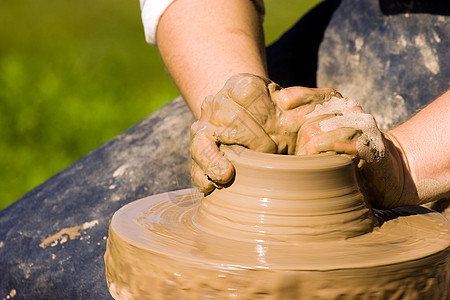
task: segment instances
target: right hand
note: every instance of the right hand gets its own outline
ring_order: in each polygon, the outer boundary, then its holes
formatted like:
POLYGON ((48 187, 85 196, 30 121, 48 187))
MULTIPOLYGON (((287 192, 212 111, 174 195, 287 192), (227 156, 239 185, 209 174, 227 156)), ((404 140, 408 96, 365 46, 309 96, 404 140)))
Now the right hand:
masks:
POLYGON ((361 177, 368 199, 374 207, 384 209, 415 204, 407 202, 415 197, 402 197, 405 184, 405 166, 402 158, 401 147, 394 145, 395 139, 387 133, 382 133, 379 129, 373 116, 364 112, 356 101, 346 98, 332 98, 331 100, 315 107, 314 111, 305 116, 308 120, 303 125, 298 134, 297 147, 297 155, 307 155, 330 151, 355 156, 361 171, 361 177))
POLYGON ((207 97, 202 103, 200 119, 191 126, 191 144, 190 149, 193 162, 191 173, 195 185, 204 193, 209 193, 216 187, 224 186, 232 180, 234 175, 234 166, 224 157, 219 148, 220 144, 238 144, 259 152, 291 154, 295 153, 298 130, 306 120, 306 115, 314 110, 315 106, 334 97, 342 97, 339 93, 332 89, 326 88, 318 89, 299 87, 294 87, 283 89, 277 84, 266 78, 249 74, 239 74, 231 77, 216 95, 207 97))

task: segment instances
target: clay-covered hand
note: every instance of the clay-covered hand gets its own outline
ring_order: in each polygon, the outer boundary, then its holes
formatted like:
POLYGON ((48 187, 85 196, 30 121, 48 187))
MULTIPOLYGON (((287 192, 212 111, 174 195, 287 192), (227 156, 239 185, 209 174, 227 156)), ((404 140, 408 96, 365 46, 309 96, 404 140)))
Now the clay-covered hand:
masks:
POLYGON ((295 154, 295 150, 298 130, 305 120, 305 116, 314 110, 316 104, 328 100, 333 96, 341 96, 335 90, 326 88, 322 89, 316 89, 297 87, 283 89, 275 83, 266 78, 249 74, 239 74, 231 77, 216 95, 207 97, 202 103, 200 119, 191 126, 191 144, 190 149, 193 162, 191 173, 194 183, 201 192, 209 193, 216 187, 223 186, 230 182, 234 175, 234 166, 224 157, 219 148, 221 144, 238 144, 256 151, 271 153, 295 154))
POLYGON ((353 155, 358 160, 364 186, 368 197, 373 206, 379 208, 390 208, 405 205, 402 195, 404 183, 405 168, 400 148, 396 147, 395 142, 388 134, 380 131, 373 116, 364 112, 357 102, 350 98, 334 98, 316 106, 313 112, 306 115, 307 120, 300 129, 298 134, 296 154, 301 155, 313 154, 330 151, 353 155))

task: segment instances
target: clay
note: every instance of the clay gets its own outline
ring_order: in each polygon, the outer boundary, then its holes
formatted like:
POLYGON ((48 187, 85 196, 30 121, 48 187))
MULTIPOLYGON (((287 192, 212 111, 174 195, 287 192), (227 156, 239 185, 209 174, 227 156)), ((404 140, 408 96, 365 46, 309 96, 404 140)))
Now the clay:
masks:
POLYGON ((88 229, 98 224, 98 220, 94 220, 90 222, 86 222, 80 225, 71 227, 64 228, 62 229, 57 233, 48 237, 42 241, 39 245, 41 248, 45 248, 49 246, 53 247, 59 244, 61 244, 65 243, 68 239, 73 240, 77 238, 77 237, 81 235, 81 231, 84 230, 88 229))
POLYGON ((234 297, 241 299, 352 299, 361 298, 392 299, 448 299, 450 291, 448 284, 450 277, 450 228, 447 220, 439 214, 424 208, 419 210, 401 209, 375 215, 359 190, 353 162, 349 158, 327 153, 302 157, 261 153, 238 146, 223 147, 223 152, 236 168, 235 180, 229 187, 216 190, 205 198, 193 188, 153 196, 130 203, 116 212, 111 222, 105 257, 106 275, 111 295, 116 299, 226 299, 234 297))

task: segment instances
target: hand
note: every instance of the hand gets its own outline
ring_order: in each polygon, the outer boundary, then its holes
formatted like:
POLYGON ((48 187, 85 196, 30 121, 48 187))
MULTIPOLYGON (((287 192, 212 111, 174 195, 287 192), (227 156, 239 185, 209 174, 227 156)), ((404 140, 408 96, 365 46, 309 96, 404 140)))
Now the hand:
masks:
POLYGON ((201 192, 208 193, 218 187, 225 185, 231 181, 234 175, 234 168, 218 149, 221 144, 239 144, 256 151, 274 153, 295 154, 297 134, 300 127, 306 119, 306 115, 314 110, 316 104, 328 100, 333 96, 341 96, 334 89, 314 89, 299 87, 283 88, 266 78, 249 74, 238 74, 230 78, 225 85, 216 95, 207 97, 202 103, 200 119, 191 126, 191 144, 190 148, 193 161, 191 173, 194 183, 201 192))
POLYGON ((296 154, 301 155, 314 154, 329 151, 354 155, 359 161, 363 187, 367 189, 366 194, 374 207, 383 208, 389 208, 410 204, 404 202, 402 195, 405 184, 405 175, 407 175, 400 148, 397 148, 392 139, 387 133, 382 133, 378 128, 375 120, 372 115, 365 113, 355 101, 348 99, 333 98, 329 101, 316 106, 314 111, 306 115, 307 120, 300 129, 298 134, 296 154))

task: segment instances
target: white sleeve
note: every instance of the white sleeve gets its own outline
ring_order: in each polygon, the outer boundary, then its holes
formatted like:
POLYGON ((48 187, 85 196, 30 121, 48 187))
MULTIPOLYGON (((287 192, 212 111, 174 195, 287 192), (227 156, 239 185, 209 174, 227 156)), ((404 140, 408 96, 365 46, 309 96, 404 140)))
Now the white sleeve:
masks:
POLYGON ((144 28, 146 42, 153 45, 156 45, 156 31, 160 18, 167 8, 174 0, 140 0, 141 10, 141 15, 144 28))
MULTIPOLYGON (((141 14, 145 35, 146 42, 152 45, 156 45, 156 31, 160 18, 167 8, 174 0, 140 0, 141 14)), ((254 3, 260 16, 261 22, 262 22, 264 15, 264 5, 263 0, 249 0, 254 3)))

